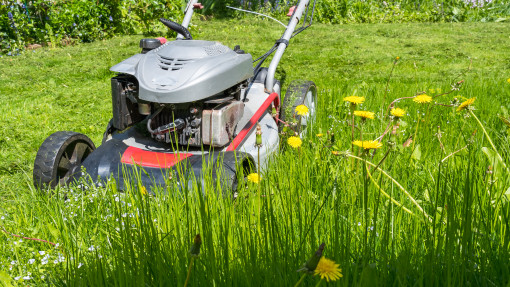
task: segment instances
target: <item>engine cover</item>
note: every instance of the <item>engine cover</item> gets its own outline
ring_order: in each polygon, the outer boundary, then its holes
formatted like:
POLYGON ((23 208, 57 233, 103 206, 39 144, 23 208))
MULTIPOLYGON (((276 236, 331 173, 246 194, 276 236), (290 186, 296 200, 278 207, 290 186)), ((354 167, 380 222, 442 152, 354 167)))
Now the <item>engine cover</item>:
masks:
POLYGON ((144 101, 160 103, 182 103, 198 101, 210 97, 244 81, 253 76, 252 56, 248 54, 239 54, 227 47, 217 42, 197 40, 176 40, 165 44, 144 54, 138 54, 112 67, 111 71, 135 76, 138 81, 138 98, 144 101))

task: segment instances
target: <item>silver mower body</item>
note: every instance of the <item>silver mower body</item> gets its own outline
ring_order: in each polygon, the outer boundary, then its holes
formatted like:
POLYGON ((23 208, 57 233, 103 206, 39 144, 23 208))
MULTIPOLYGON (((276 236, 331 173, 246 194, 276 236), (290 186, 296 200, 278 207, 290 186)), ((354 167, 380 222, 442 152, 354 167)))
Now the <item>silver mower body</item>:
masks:
POLYGON ((164 39, 144 39, 139 43, 143 51, 111 67, 117 76, 111 79, 113 116, 105 132, 102 144, 97 149, 86 135, 70 132, 57 132, 48 137, 39 149, 34 166, 34 184, 40 188, 67 184, 84 176, 99 184, 114 178, 119 189, 125 189, 130 180, 138 179, 146 189, 151 190, 155 187, 165 187, 170 179, 204 178, 204 164, 216 166, 212 175, 231 189, 236 189, 240 168, 244 174, 266 167, 269 159, 279 148, 282 119, 295 118, 299 135, 315 111, 316 88, 312 81, 289 86, 285 101, 281 102, 280 83, 274 77, 277 66, 291 38, 309 26, 304 26, 296 31, 296 26, 308 6, 308 0, 302 0, 296 8, 282 37, 262 58, 254 69, 252 56, 237 47, 232 49, 218 42, 193 40, 187 28, 197 0, 190 0, 182 26, 166 19, 159 19, 168 27, 178 32, 177 40, 168 42, 164 39), (295 117, 294 107, 299 104, 307 104, 311 115, 295 117), (268 68, 260 67, 265 59, 276 51, 268 68), (262 145, 256 145, 256 131, 258 125, 262 134, 262 145))

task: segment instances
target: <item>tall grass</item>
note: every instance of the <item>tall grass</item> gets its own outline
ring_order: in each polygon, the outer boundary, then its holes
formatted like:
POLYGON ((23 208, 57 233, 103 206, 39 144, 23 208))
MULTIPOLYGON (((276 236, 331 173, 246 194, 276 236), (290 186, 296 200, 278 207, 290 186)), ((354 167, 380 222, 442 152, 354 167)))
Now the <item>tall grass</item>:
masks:
MULTIPOLYGON (((118 193, 113 185, 102 189, 76 190, 60 190, 53 196, 33 190, 29 200, 15 204, 23 209, 10 218, 19 226, 40 226, 41 220, 54 228, 38 234, 47 237, 60 238, 60 247, 51 251, 52 256, 60 252, 65 258, 63 272, 52 272, 49 278, 35 281, 69 285, 184 285, 189 261, 188 251, 196 233, 202 234, 202 253, 193 266, 190 285, 284 286, 294 284, 300 277, 296 271, 322 241, 326 244, 325 255, 340 263, 344 276, 337 284, 386 285, 459 285, 468 284, 501 286, 509 282, 509 266, 508 199, 504 194, 507 187, 507 178, 494 178, 496 173, 488 173, 488 161, 480 150, 485 143, 483 133, 471 134, 480 127, 468 123, 464 129, 459 129, 460 122, 474 120, 455 113, 452 109, 434 106, 429 124, 423 124, 418 137, 422 158, 413 157, 411 147, 394 149, 379 167, 412 193, 424 210, 420 211, 393 181, 374 169, 370 170, 373 183, 368 180, 362 163, 353 169, 349 157, 333 154, 332 144, 349 149, 350 134, 343 131, 347 126, 336 120, 345 116, 348 110, 335 92, 319 94, 317 129, 309 132, 300 151, 286 148, 263 174, 262 187, 262 208, 258 207, 257 185, 250 183, 241 190, 236 200, 218 194, 216 184, 209 181, 179 190, 176 185, 167 192, 153 196, 145 195, 134 185, 128 192, 118 193), (460 146, 468 143, 468 148, 444 161, 447 154, 455 150, 458 138, 460 146), (319 138, 315 135, 318 130, 327 130, 336 135, 333 143, 327 135, 319 138), (398 207, 381 194, 380 188, 403 205, 398 207), (443 151, 433 131, 441 126, 443 151), (327 108, 338 111, 328 118, 327 108), (425 212, 431 216, 431 222, 424 216, 425 212)), ((376 135, 385 118, 363 125, 367 137, 376 135)), ((408 119, 423 108, 414 102, 398 104, 408 109, 408 119)), ((21 262, 28 259, 30 252, 12 255, 14 260, 21 262)), ((374 107, 381 104, 378 92, 366 105, 374 107)), ((384 155, 378 151, 370 161, 377 163, 384 155)), ((309 276, 304 283, 313 284, 318 280, 309 276)))

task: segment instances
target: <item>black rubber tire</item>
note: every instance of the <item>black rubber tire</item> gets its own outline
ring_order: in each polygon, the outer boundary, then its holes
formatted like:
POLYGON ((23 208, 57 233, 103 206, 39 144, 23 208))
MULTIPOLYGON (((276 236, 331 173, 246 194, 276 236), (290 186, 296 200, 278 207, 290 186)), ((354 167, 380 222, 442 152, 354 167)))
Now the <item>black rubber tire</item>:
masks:
POLYGON ((230 192, 224 193, 224 196, 235 196, 239 189, 244 187, 246 184, 246 179, 248 175, 256 170, 255 161, 251 155, 247 153, 241 152, 225 152, 222 159, 224 168, 227 176, 226 180, 226 184, 224 190, 228 190, 230 192))
MULTIPOLYGON (((309 115, 306 119, 314 118, 316 109, 317 97, 317 89, 315 83, 311 81, 297 80, 292 81, 287 89, 280 111, 280 119, 285 122, 294 121, 298 123, 302 122, 302 117, 296 114, 295 109, 299 105, 305 104, 306 99, 307 95, 311 95, 313 98, 314 107, 309 107, 309 115)), ((304 128, 306 128, 306 125, 298 124, 295 128, 296 132, 302 133, 304 128)), ((280 122, 279 125, 279 131, 282 131, 285 125, 280 122)))
POLYGON ((234 176, 232 186, 232 190, 234 194, 238 193, 240 189, 245 187, 247 183, 247 176, 251 173, 256 172, 255 164, 254 159, 250 157, 245 157, 242 162, 237 166, 235 175, 234 176))
POLYGON ((94 143, 85 135, 79 133, 67 131, 60 131, 52 134, 43 142, 38 151, 34 163, 33 178, 34 186, 42 190, 49 188, 53 189, 59 185, 68 185, 72 180, 74 174, 80 170, 81 164, 86 157, 95 149, 94 143))

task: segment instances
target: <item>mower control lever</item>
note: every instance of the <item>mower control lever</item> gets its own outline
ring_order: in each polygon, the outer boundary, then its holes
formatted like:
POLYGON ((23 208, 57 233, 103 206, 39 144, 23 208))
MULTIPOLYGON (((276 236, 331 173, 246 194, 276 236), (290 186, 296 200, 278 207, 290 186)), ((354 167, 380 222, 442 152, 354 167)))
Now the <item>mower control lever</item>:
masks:
POLYGON ((158 19, 166 26, 172 30, 183 36, 185 40, 192 40, 192 38, 191 34, 188 29, 181 25, 177 23, 170 20, 163 18, 158 19))

